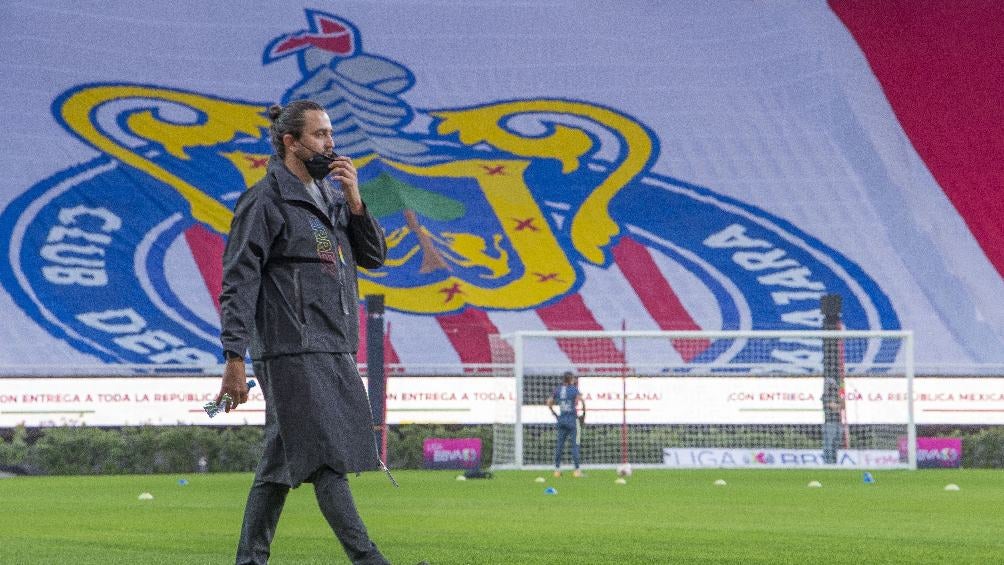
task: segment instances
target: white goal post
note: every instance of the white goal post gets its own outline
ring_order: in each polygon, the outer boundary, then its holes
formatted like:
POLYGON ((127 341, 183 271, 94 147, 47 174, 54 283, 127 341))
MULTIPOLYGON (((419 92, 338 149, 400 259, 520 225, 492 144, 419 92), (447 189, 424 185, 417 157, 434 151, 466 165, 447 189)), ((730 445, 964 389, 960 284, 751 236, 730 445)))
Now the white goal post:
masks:
MULTIPOLYGON (((493 428, 493 469, 550 469, 556 463, 556 422, 546 403, 568 373, 575 376, 587 412, 578 432, 582 468, 613 468, 626 464, 635 467, 682 468, 702 467, 827 468, 916 468, 916 432, 914 420, 914 357, 912 332, 839 330, 753 331, 524 331, 492 336, 493 367, 500 393, 493 428)), ((558 461, 565 470, 572 466, 568 445, 558 461)))

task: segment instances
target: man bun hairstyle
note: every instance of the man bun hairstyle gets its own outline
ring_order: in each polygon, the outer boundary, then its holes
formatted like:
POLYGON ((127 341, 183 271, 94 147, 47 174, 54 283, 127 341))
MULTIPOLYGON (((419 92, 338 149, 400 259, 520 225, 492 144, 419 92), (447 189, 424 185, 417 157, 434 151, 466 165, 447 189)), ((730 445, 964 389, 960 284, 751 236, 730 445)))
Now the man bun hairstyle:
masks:
POLYGON ((299 139, 302 134, 305 123, 305 112, 314 110, 325 111, 324 107, 312 100, 298 100, 288 104, 284 107, 279 105, 272 105, 268 110, 268 116, 271 122, 270 131, 270 140, 276 155, 281 159, 285 158, 285 147, 283 141, 284 135, 291 134, 295 139, 299 139))

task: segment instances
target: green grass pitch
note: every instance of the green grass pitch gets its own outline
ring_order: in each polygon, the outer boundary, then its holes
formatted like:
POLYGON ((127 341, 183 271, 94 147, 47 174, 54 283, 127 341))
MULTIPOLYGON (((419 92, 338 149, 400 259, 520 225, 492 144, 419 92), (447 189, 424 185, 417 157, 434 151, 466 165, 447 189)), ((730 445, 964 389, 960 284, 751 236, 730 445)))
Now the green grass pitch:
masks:
MULTIPOLYGON (((553 478, 545 472, 500 472, 491 480, 455 481, 457 472, 396 472, 401 488, 394 489, 380 472, 350 478, 357 502, 373 538, 393 563, 478 564, 848 563, 858 565, 880 563, 1004 563, 1004 472, 979 470, 879 471, 874 484, 863 484, 861 472, 792 470, 639 470, 623 485, 615 484, 613 471, 591 471, 586 478, 553 478), (948 482, 960 485, 958 492, 943 491, 948 482), (821 481, 823 488, 806 488, 811 480, 821 481), (549 485, 557 489, 556 496, 543 493, 549 485), (713 485, 718 478, 728 481, 726 486, 713 485)), ((33 477, 0 479, 0 564, 232 564, 246 493, 252 477, 248 473, 178 476, 33 477), (137 500, 141 492, 153 493, 154 500, 137 500)), ((291 492, 272 548, 272 564, 342 563, 347 561, 316 506, 310 484, 291 492)))

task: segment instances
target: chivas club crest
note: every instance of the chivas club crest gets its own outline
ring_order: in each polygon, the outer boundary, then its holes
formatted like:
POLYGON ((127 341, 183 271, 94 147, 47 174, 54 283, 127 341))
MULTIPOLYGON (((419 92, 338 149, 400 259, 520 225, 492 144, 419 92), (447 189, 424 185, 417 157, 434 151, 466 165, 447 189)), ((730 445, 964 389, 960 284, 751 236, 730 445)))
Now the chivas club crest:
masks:
MULTIPOLYGON (((406 64, 368 52, 360 29, 336 15, 307 9, 308 28, 276 37, 264 50, 263 65, 298 65, 301 79, 275 98, 281 103, 309 97, 325 106, 334 125, 336 150, 355 159, 366 205, 386 229, 390 255, 384 269, 359 272, 361 293, 384 293, 388 309, 403 315, 447 317, 473 311, 486 315, 535 311, 543 315, 576 302, 585 284, 601 285, 613 306, 621 298, 642 305, 650 323, 661 329, 818 329, 818 299, 825 293, 843 294, 845 326, 857 329, 896 329, 900 323, 884 292, 856 264, 783 219, 707 188, 651 172, 660 149, 657 134, 623 111, 581 100, 539 98, 492 100, 468 107, 414 108, 404 96, 418 80, 406 64), (680 292, 696 295, 703 305, 703 325, 689 316, 680 292), (670 273, 688 288, 672 288, 670 273)), ((276 100, 243 100, 146 84, 83 84, 54 99, 51 110, 69 134, 98 150, 100 157, 73 165, 30 188, 8 206, 0 218, 9 260, 0 265, 0 279, 22 309, 55 335, 108 363, 215 363, 220 357, 217 297, 221 281, 220 257, 238 195, 264 176, 270 149, 266 108, 276 100)), ((876 361, 893 357, 895 350, 880 349, 867 354, 876 361)), ((586 305, 600 328, 603 304, 586 305)), ((700 355, 706 361, 723 353, 712 348, 700 355)))

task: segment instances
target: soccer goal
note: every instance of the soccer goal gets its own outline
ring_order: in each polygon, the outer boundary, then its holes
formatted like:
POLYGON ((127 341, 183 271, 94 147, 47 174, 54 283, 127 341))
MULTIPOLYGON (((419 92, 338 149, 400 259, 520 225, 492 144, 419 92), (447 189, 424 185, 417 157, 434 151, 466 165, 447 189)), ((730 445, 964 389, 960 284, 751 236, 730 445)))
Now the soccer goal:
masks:
MULTIPOLYGON (((648 467, 671 468, 706 467, 753 467, 916 468, 916 435, 913 412, 913 337, 910 331, 819 330, 815 331, 528 331, 491 336, 498 390, 508 391, 496 405, 492 467, 502 470, 553 467, 557 431, 547 402, 568 372, 575 376, 586 410, 579 434, 583 468, 648 467)), ((571 458, 566 445, 561 465, 567 469, 571 458)))

